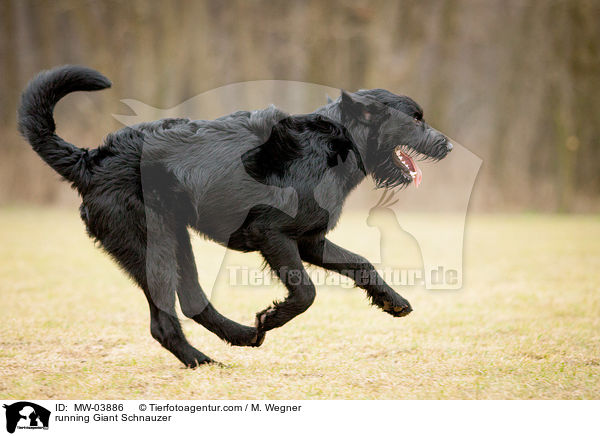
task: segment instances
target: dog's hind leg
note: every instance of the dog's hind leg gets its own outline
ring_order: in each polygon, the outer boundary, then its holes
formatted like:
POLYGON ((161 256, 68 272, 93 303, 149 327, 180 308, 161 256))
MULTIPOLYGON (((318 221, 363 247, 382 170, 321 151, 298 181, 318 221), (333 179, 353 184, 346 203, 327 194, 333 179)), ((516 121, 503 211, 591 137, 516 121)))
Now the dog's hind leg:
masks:
POLYGON ((179 277, 177 291, 181 308, 185 315, 193 319, 223 340, 233 345, 240 346, 260 346, 264 339, 264 333, 259 333, 255 327, 250 327, 239 324, 221 315, 206 298, 197 278, 197 271, 188 231, 184 224, 177 227, 177 257, 179 277))
POLYGON ((298 242, 299 252, 303 260, 317 266, 340 273, 354 280, 357 286, 365 290, 373 304, 395 317, 407 316, 412 310, 409 302, 393 290, 379 275, 372 264, 366 259, 343 248, 324 238, 304 238, 298 242))
POLYGON ((172 353, 189 368, 193 368, 198 365, 213 362, 210 358, 189 344, 182 331, 178 318, 163 311, 153 304, 152 299, 148 298, 151 316, 151 334, 161 345, 172 353))
POLYGON ((276 273, 288 290, 288 296, 282 302, 274 302, 272 306, 258 313, 256 317, 256 324, 261 333, 283 325, 308 309, 315 299, 316 293, 315 287, 304 267, 301 260, 296 242, 280 234, 267 234, 260 250, 267 263, 276 273))
POLYGON ((151 277, 149 286, 148 276, 146 231, 135 224, 144 219, 128 220, 128 215, 123 213, 121 222, 121 227, 117 226, 112 227, 109 233, 104 235, 101 241, 103 247, 139 285, 143 290, 149 303, 151 320, 150 325, 151 334, 159 343, 188 367, 193 368, 201 364, 213 362, 212 360, 189 344, 183 333, 178 319, 174 310, 174 289, 168 289, 168 283, 155 277, 151 277), (157 298, 156 291, 160 288, 163 296, 157 298), (154 292, 150 293, 150 287, 154 288, 154 292))
POLYGON ((241 325, 221 315, 211 304, 198 282, 197 272, 190 240, 185 221, 181 220, 181 212, 177 213, 169 203, 160 205, 160 197, 146 196, 147 252, 147 267, 149 291, 151 296, 158 307, 167 311, 171 309, 176 291, 183 314, 199 323, 225 341, 233 345, 244 346, 259 346, 264 336, 260 337, 256 328, 241 325))

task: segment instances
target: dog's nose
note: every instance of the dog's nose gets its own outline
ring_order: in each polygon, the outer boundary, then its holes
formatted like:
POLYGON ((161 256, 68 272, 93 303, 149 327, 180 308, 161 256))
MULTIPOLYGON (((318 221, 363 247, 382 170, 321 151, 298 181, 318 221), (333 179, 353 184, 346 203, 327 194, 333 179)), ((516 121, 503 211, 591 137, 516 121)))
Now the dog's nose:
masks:
POLYGON ((448 141, 446 145, 447 149, 448 152, 452 151, 453 147, 453 144, 452 143, 448 141))

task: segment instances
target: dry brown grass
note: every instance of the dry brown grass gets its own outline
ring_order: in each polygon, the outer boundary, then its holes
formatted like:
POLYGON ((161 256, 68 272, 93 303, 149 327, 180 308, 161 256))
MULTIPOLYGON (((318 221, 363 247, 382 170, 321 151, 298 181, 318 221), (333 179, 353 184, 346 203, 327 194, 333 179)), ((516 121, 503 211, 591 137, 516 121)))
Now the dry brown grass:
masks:
MULTIPOLYGON (((191 343, 228 367, 206 366, 194 371, 186 370, 150 337, 147 306, 142 294, 85 235, 75 210, 21 209, 0 210, 0 291, 3 303, 0 309, 0 398, 69 399, 78 398, 101 399, 169 398, 190 399, 390 399, 413 398, 600 398, 600 221, 598 217, 558 216, 477 216, 470 218, 465 249, 466 279, 463 291, 440 293, 416 290, 404 292, 416 310, 408 318, 394 319, 367 304, 361 290, 321 286, 313 308, 286 326, 270 333, 260 349, 232 348, 189 320, 183 324, 191 343)), ((283 290, 254 288, 219 289, 214 303, 226 316, 250 324, 254 314, 283 290)), ((352 217, 349 213, 335 237, 339 242, 353 238, 352 217)), ((244 254, 239 264, 259 265, 257 257, 244 254)))

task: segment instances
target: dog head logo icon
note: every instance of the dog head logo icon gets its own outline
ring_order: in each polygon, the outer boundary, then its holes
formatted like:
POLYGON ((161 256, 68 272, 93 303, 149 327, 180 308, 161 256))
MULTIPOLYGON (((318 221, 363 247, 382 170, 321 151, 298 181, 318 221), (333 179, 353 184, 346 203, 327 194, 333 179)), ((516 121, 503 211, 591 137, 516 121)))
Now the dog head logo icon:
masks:
POLYGON ((6 416, 6 428, 9 433, 14 433, 16 429, 48 429, 50 416, 51 412, 45 408, 34 403, 22 401, 23 402, 17 402, 10 405, 4 405, 6 416))

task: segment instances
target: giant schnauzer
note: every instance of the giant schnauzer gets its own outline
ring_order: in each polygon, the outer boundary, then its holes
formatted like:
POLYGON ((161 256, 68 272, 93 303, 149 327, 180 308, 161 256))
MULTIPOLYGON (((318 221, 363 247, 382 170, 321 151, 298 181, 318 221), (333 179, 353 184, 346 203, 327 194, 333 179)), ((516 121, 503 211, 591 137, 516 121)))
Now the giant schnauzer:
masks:
POLYGON ((112 86, 108 79, 94 70, 77 66, 63 66, 38 74, 23 92, 19 114, 19 129, 36 152, 80 193, 82 200, 80 211, 88 232, 143 289, 150 307, 152 336, 189 368, 212 360, 191 346, 185 338, 174 310, 176 292, 183 313, 234 346, 260 346, 267 330, 279 327, 306 310, 315 299, 315 288, 303 266, 304 261, 351 277, 367 294, 373 304, 395 317, 406 316, 413 310, 408 302, 385 283, 367 260, 332 243, 324 236, 338 221, 345 198, 367 176, 372 176, 378 187, 392 188, 420 182, 422 176, 414 158, 439 160, 453 148, 447 138, 424 123, 422 109, 412 99, 379 89, 346 93, 310 114, 290 116, 274 107, 251 112, 241 111, 210 121, 193 121, 186 119, 165 119, 124 128, 107 136, 103 145, 91 150, 76 147, 56 135, 53 114, 54 105, 69 92, 100 90, 112 86), (258 313, 254 327, 241 325, 221 315, 207 299, 198 282, 188 227, 230 248, 241 251, 258 251, 288 289, 287 298, 258 313))

